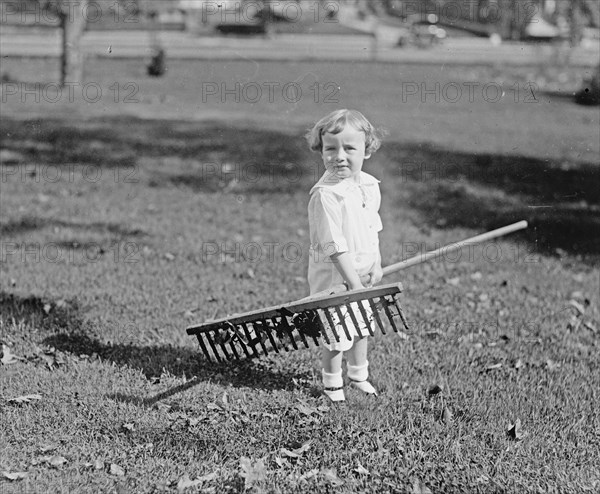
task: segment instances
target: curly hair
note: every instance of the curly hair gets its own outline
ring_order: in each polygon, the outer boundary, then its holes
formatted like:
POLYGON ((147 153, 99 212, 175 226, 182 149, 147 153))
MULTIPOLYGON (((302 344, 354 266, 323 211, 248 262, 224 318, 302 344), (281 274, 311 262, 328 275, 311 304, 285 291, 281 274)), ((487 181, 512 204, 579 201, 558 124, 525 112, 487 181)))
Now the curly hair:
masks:
POLYGON ((332 112, 318 121, 314 126, 305 136, 308 142, 310 149, 316 152, 322 152, 322 137, 324 133, 338 134, 349 124, 357 130, 364 132, 365 136, 365 154, 373 154, 381 146, 381 132, 374 128, 372 124, 365 118, 363 114, 356 110, 341 109, 332 112))

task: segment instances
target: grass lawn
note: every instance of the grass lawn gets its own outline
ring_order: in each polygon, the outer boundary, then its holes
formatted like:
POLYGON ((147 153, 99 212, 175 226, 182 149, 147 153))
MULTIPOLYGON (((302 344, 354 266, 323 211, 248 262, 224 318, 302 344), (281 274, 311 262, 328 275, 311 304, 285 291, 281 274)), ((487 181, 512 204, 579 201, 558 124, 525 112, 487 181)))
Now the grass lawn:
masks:
POLYGON ((24 95, 34 81, 48 83, 56 79, 57 61, 3 59, 0 338, 2 340, 0 489, 7 492, 595 492, 600 488, 599 418, 600 175, 599 111, 574 105, 568 97, 530 84, 538 74, 500 68, 314 63, 172 62, 164 79, 147 79, 143 62, 88 60, 85 78, 103 97, 93 103, 94 93, 75 88, 73 100, 45 85, 24 95), (527 231, 401 272, 388 281, 399 280, 405 285, 402 304, 413 327, 406 341, 395 335, 374 337, 370 349, 372 379, 381 397, 372 400, 348 390, 346 404, 333 407, 320 396, 319 349, 218 366, 202 358, 195 340, 185 334, 186 325, 307 295, 308 190, 320 174, 317 156, 307 151, 302 132, 315 120, 334 108, 355 106, 389 133, 381 149, 364 168, 382 180, 382 253, 385 264, 524 218, 531 223, 527 231), (468 83, 488 84, 491 101, 498 86, 506 92, 496 103, 485 99, 480 91, 467 95, 468 83), (303 91, 299 101, 279 89, 294 81, 303 91), (235 101, 235 82, 255 102, 235 101), (440 97, 410 92, 440 86, 440 97), (449 90, 461 86, 465 92, 458 100, 449 90))

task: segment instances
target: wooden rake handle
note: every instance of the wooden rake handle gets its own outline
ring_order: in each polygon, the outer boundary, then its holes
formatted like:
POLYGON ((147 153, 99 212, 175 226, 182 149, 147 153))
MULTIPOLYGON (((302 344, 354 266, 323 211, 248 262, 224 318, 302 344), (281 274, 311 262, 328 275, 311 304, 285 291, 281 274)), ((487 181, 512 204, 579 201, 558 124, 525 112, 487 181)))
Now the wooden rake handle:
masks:
POLYGON ((451 253, 461 249, 466 246, 470 246, 478 244, 527 228, 528 222, 523 220, 516 223, 499 228, 458 242, 453 243, 437 249, 420 254, 403 261, 387 266, 383 268, 383 275, 385 276, 418 264, 423 263, 437 256, 451 253))
MULTIPOLYGON (((443 247, 414 256, 406 260, 387 266, 383 268, 383 276, 385 276, 410 267, 426 262, 435 257, 441 255, 445 255, 456 251, 468 246, 472 246, 478 244, 527 228, 528 224, 524 219, 516 223, 512 224, 457 242, 447 245, 443 247)), ((367 283, 370 277, 368 275, 361 277, 361 282, 367 283)))

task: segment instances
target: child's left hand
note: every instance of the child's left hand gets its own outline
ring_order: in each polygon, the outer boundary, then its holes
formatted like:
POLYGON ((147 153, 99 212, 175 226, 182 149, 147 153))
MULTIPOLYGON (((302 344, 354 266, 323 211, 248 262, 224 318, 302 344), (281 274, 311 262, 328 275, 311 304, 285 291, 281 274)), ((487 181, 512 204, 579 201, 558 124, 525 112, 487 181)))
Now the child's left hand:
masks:
POLYGON ((380 282, 383 276, 383 272, 381 267, 380 265, 376 265, 369 273, 370 278, 366 285, 366 287, 370 287, 375 285, 380 282))

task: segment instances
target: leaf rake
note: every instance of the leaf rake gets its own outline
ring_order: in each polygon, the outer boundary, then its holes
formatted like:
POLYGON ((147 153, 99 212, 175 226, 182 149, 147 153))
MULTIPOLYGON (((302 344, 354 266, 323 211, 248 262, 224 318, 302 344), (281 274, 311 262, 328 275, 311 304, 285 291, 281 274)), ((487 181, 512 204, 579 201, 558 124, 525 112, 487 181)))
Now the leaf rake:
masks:
MULTIPOLYGON (((340 332, 350 339, 350 323, 360 337, 368 335, 361 332, 361 327, 373 337, 377 328, 384 334, 390 327, 395 332, 401 331, 400 327, 410 330, 399 300, 403 285, 396 283, 369 288, 347 291, 345 285, 340 285, 297 301, 218 319, 187 327, 187 334, 196 336, 202 351, 207 358, 219 362, 257 357, 274 353, 286 352, 309 347, 309 342, 318 346, 321 338, 328 344, 331 338, 340 341, 340 332)), ((527 227, 526 220, 516 223, 458 242, 425 253, 383 268, 384 276, 429 260, 442 254, 447 254, 468 246, 478 244, 527 227)))

